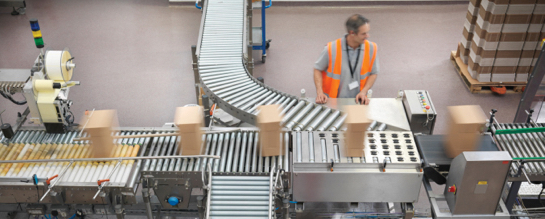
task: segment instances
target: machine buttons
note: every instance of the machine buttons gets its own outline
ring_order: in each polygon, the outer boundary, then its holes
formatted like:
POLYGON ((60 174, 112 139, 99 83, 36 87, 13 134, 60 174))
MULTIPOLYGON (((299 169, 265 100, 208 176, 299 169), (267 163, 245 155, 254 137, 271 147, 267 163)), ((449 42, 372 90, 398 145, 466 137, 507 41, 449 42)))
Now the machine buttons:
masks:
POLYGON ((177 197, 171 196, 173 197, 168 198, 167 202, 172 206, 176 206, 180 201, 177 197))
POLYGON ((430 108, 429 104, 428 106, 425 107, 428 111, 430 108))
POLYGON ((448 189, 448 192, 455 193, 456 193, 456 187, 454 184, 452 187, 451 185, 448 189))

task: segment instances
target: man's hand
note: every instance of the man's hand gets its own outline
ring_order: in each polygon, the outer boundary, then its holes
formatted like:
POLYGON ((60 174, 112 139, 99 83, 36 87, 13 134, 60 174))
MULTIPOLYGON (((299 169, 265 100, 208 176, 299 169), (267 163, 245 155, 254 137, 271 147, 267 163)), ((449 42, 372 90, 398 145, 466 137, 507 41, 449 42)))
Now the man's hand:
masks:
POLYGON ((315 102, 319 104, 323 104, 327 102, 328 98, 323 92, 322 93, 318 93, 316 99, 316 101, 315 102))
POLYGON ((370 101, 370 100, 367 96, 366 92, 362 92, 358 93, 358 94, 355 99, 356 103, 361 104, 368 105, 370 101))

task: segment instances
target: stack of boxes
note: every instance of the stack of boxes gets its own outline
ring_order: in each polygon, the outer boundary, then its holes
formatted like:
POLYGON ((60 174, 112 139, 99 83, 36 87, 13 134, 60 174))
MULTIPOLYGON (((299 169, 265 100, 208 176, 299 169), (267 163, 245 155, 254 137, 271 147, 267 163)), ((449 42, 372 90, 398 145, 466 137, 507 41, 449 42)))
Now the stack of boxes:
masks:
POLYGON ((372 121, 368 117, 368 111, 367 106, 363 105, 349 105, 344 107, 344 111, 347 115, 345 123, 347 129, 345 133, 345 156, 350 157, 363 157, 364 149, 364 143, 366 135, 365 133, 370 125, 372 121))
POLYGON ((92 157, 99 158, 103 158, 112 156, 112 151, 114 148, 114 140, 112 134, 112 129, 118 127, 119 124, 116 110, 97 110, 92 112, 88 115, 83 115, 83 121, 79 124, 85 124, 79 129, 83 128, 90 136, 91 145, 92 149, 92 157))
POLYGON ((487 119, 484 112, 480 106, 476 105, 466 105, 462 106, 452 106, 448 107, 448 125, 447 133, 444 144, 444 147, 446 155, 452 158, 457 156, 464 151, 473 151, 478 149, 481 140, 481 134, 484 130, 487 119))
POLYGON ((281 137, 282 129, 281 124, 282 118, 279 109, 279 105, 263 105, 258 107, 259 112, 257 115, 258 124, 260 131, 260 152, 261 156, 279 156, 284 154, 281 144, 281 137))
POLYGON ((536 63, 541 50, 540 40, 545 37, 545 0, 471 0, 466 21, 464 25, 463 37, 459 46, 460 57, 464 63, 468 65, 468 71, 472 77, 480 82, 526 82, 536 63))
POLYGON ((203 127, 203 109, 199 106, 192 106, 190 107, 180 107, 176 108, 175 116, 174 121, 179 130, 180 140, 180 144, 181 148, 178 148, 178 154, 183 155, 202 155, 202 132, 201 127, 203 127))

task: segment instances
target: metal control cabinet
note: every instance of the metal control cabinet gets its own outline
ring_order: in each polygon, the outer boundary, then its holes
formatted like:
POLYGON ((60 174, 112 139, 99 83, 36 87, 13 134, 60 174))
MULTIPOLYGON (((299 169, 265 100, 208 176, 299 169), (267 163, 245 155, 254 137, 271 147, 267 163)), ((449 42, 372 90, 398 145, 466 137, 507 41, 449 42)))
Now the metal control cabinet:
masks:
POLYGON ((437 114, 432 102, 430 96, 428 92, 424 90, 403 90, 403 103, 409 122, 412 133, 433 134, 433 131, 437 114))
POLYGON ((480 152, 474 151, 472 152, 464 152, 456 157, 453 161, 450 168, 444 193, 445 198, 453 215, 478 214, 489 214, 493 216, 499 203, 503 188, 505 184, 511 160, 511 157, 507 151, 489 152, 480 152))

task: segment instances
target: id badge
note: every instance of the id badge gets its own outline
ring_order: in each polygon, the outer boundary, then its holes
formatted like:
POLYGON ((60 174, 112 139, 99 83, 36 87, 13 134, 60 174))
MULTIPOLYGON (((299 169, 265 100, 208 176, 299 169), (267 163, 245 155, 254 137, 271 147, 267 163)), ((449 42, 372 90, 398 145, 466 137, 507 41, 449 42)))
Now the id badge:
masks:
POLYGON ((359 87, 359 82, 357 81, 352 81, 348 86, 350 91, 351 90, 352 90, 359 87))

